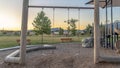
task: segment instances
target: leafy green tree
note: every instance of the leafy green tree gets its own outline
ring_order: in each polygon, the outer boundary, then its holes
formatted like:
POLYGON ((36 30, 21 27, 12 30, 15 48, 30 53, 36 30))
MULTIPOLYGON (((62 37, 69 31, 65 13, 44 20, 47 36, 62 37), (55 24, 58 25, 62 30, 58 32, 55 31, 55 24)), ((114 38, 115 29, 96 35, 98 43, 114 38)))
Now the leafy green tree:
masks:
POLYGON ((76 22, 79 21, 75 19, 71 19, 69 23, 70 24, 70 28, 73 36, 74 35, 75 37, 76 33, 76 22))
POLYGON ((36 17, 33 21, 32 25, 34 26, 34 30, 36 35, 42 35, 42 43, 43 41, 43 34, 51 34, 51 22, 49 18, 47 17, 43 11, 39 12, 41 13, 38 13, 36 17))
POLYGON ((35 31, 37 35, 42 34, 50 34, 51 32, 51 23, 50 19, 46 16, 45 17, 45 13, 42 11, 41 12, 37 14, 37 16, 34 20, 32 24, 34 27, 34 31, 35 31))
POLYGON ((88 24, 86 27, 87 32, 90 32, 92 29, 92 25, 88 24))
POLYGON ((75 36, 76 34, 76 22, 79 21, 75 19, 71 19, 66 21, 64 21, 68 23, 68 32, 72 32, 70 33, 75 36))
POLYGON ((63 35, 64 29, 60 28, 59 33, 61 35, 63 35))

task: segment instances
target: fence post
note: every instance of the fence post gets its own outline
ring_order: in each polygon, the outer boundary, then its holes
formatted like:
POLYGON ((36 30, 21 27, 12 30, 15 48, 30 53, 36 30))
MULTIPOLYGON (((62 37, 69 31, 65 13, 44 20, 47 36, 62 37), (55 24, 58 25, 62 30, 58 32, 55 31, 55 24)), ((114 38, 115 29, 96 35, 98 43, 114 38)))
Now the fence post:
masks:
POLYGON ((94 0, 94 8, 95 6, 94 11, 94 62, 95 64, 99 62, 99 54, 100 40, 100 34, 99 21, 99 0, 94 0))
POLYGON ((22 13, 22 19, 21 32, 21 36, 20 41, 21 39, 20 44, 20 64, 25 64, 26 60, 26 41, 27 29, 28 15, 28 10, 29 0, 23 0, 23 4, 22 13))

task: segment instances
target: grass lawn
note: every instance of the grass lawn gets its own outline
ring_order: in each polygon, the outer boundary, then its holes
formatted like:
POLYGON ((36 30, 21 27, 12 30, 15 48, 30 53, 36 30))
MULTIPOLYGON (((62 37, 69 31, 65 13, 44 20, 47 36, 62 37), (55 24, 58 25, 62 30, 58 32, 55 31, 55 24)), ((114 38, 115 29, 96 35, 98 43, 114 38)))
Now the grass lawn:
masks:
MULTIPOLYGON (((21 37, 19 36, 0 36, 0 48, 4 48, 16 46, 19 46, 17 42, 15 41, 21 37)), ((48 35, 44 35, 43 42, 44 43, 48 44, 61 43, 61 40, 60 39, 65 36, 53 36, 49 35, 48 37, 48 35)), ((41 44, 42 43, 41 38, 41 36, 26 36, 28 37, 26 38, 31 40, 31 44, 35 45, 36 44, 41 44)), ((81 42, 82 39, 86 37, 88 37, 88 35, 82 35, 78 37, 78 36, 71 37, 74 43, 75 42, 81 42)))

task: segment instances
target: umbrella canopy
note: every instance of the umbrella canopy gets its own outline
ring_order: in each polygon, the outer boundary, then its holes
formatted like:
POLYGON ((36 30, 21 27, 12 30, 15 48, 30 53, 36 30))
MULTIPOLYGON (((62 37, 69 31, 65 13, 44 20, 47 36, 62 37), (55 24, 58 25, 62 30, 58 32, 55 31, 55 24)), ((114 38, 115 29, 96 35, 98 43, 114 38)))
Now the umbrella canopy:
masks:
MULTIPOLYGON (((120 0, 112 0, 113 7, 120 7, 120 0)), ((104 8, 106 5, 106 0, 99 0, 100 3, 99 4, 100 7, 104 8)), ((92 0, 86 3, 87 4, 92 4, 93 5, 94 4, 94 0, 92 0)), ((109 7, 111 4, 111 0, 107 0, 109 1, 107 3, 109 7)))

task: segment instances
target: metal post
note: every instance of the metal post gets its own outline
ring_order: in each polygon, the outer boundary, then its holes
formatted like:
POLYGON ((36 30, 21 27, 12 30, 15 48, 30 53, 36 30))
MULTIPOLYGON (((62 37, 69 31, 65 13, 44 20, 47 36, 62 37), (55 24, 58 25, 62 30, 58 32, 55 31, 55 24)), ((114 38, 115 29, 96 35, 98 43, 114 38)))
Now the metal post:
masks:
MULTIPOLYGON (((53 28, 54 30, 55 18, 55 8, 53 8, 53 28)), ((55 42, 53 42, 55 37, 54 36, 54 32, 52 35, 53 41, 52 39, 53 44, 55 42)))
POLYGON ((32 8, 54 8, 65 9, 69 9, 67 8, 72 9, 95 9, 92 7, 77 7, 65 6, 31 6, 33 5, 27 7, 32 8))
POLYGON ((70 9, 68 7, 68 23, 67 21, 68 25, 68 29, 67 27, 68 31, 68 37, 70 32, 69 29, 69 25, 70 19, 69 21, 70 15, 69 17, 70 9))
POLYGON ((107 39, 108 31, 107 32, 108 29, 108 20, 107 22, 108 18, 108 14, 107 13, 108 13, 107 8, 107 0, 106 0, 106 19, 105 32, 105 48, 107 46, 108 49, 108 37, 107 39))
POLYGON ((20 45, 20 64, 25 64, 26 58, 26 41, 27 29, 28 15, 28 8, 29 0, 23 0, 23 4, 22 15, 22 21, 21 32, 21 36, 20 40, 21 38, 20 45))
POLYGON ((113 44, 114 46, 114 37, 113 24, 113 3, 112 2, 114 1, 111 0, 111 27, 112 39, 112 49, 114 48, 113 44))
POLYGON ((53 8, 53 27, 54 29, 55 17, 55 8, 53 8))
POLYGON ((80 26, 80 9, 78 9, 78 38, 79 40, 80 32, 79 34, 80 26))
POLYGON ((99 0, 94 0, 94 7, 95 5, 94 14, 94 64, 98 63, 99 61, 99 55, 100 41, 100 33, 99 20, 99 0))
MULTIPOLYGON (((41 26, 42 32, 41 43, 44 44, 44 39, 43 41, 44 37, 43 39, 44 32, 43 34, 43 29, 41 26)), ((42 12, 45 12, 43 10, 45 9, 43 8, 42 7, 42 12)), ((42 26, 43 26, 43 20, 42 22, 42 26)))
POLYGON ((69 22, 69 17, 70 19, 69 13, 70 9, 68 7, 68 24, 69 22))
POLYGON ((101 21, 100 26, 100 31, 101 37, 101 39, 103 35, 102 26, 103 26, 101 21))
MULTIPOLYGON (((119 37, 118 33, 117 35, 117 39, 116 39, 118 42, 119 37)), ((117 29, 119 29, 119 26, 117 22, 117 29)))
POLYGON ((78 26, 78 30, 80 30, 80 9, 78 9, 78 21, 79 19, 78 26))

